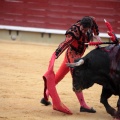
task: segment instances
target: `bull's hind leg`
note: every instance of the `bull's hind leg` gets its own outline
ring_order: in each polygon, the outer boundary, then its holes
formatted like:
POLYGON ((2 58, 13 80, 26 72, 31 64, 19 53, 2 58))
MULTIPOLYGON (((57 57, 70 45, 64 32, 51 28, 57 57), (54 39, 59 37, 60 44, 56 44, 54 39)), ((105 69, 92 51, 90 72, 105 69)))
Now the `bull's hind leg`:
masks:
POLYGON ((115 116, 116 110, 110 106, 108 102, 108 98, 110 98, 112 94, 110 90, 111 89, 107 89, 103 87, 102 91, 101 98, 100 102, 103 104, 106 109, 106 110, 111 116, 115 116))

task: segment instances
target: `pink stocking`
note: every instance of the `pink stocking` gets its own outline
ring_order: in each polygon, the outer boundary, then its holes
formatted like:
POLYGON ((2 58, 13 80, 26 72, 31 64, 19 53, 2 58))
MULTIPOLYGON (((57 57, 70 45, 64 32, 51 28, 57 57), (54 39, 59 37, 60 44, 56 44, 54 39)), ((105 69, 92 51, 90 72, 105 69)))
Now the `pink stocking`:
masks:
POLYGON ((75 92, 76 95, 78 99, 80 104, 82 107, 90 109, 89 105, 88 107, 87 104, 85 102, 83 95, 83 93, 81 92, 75 92))

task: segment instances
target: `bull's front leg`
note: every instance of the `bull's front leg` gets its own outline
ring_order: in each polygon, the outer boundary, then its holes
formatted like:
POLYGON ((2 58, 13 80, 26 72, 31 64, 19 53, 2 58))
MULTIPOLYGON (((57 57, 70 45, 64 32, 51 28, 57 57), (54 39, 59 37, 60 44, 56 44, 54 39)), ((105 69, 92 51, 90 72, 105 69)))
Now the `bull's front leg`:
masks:
POLYGON ((116 110, 112 107, 110 106, 108 102, 108 98, 110 98, 112 94, 110 90, 111 89, 107 89, 103 87, 102 90, 101 98, 100 102, 103 104, 106 109, 106 110, 111 116, 115 116, 116 112, 116 110))

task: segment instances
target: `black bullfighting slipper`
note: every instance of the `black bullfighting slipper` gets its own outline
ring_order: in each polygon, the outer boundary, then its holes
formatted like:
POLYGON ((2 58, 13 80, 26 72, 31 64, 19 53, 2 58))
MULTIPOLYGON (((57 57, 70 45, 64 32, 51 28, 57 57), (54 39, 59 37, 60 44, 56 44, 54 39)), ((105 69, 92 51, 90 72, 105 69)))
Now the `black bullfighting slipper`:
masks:
POLYGON ((45 105, 46 106, 51 105, 51 102, 47 101, 46 101, 43 97, 40 102, 41 103, 45 105))
POLYGON ((80 112, 85 112, 92 113, 96 113, 96 110, 92 109, 94 108, 88 109, 81 106, 80 108, 80 112))

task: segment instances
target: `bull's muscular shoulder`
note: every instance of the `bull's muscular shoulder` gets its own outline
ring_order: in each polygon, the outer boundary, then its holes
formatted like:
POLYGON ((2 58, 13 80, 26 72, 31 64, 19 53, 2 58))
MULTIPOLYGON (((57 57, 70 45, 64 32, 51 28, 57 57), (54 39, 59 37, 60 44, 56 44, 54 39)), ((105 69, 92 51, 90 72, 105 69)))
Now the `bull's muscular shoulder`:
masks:
POLYGON ((80 29, 78 25, 75 24, 73 25, 67 30, 65 35, 71 34, 70 35, 72 36, 77 40, 81 39, 80 38, 80 33, 81 35, 80 29))
POLYGON ((108 72, 110 71, 106 68, 109 68, 110 64, 110 61, 109 56, 107 52, 102 49, 104 48, 97 48, 93 50, 88 53, 85 58, 88 58, 90 63, 92 66, 91 68, 94 69, 98 70, 97 69, 99 70, 102 69, 107 71, 108 72))
MULTIPOLYGON (((111 45, 105 48, 107 49, 104 50, 108 50, 109 56, 112 64, 111 65, 111 70, 115 71, 119 71, 120 73, 120 63, 119 65, 120 61, 120 45, 111 45)), ((113 73, 113 72, 112 71, 112 73, 113 73)))

